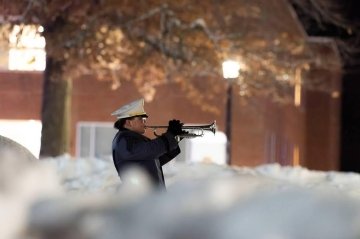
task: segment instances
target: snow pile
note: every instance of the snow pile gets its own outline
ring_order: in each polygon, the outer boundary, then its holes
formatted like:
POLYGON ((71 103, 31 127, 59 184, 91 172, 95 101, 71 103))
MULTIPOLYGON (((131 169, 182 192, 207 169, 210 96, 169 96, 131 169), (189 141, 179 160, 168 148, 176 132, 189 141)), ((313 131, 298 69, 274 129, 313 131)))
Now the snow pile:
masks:
MULTIPOLYGON (((276 164, 259 166, 254 168, 244 167, 230 167, 213 164, 191 163, 171 163, 165 169, 167 192, 153 191, 140 171, 129 172, 129 177, 135 178, 133 185, 121 184, 117 176, 111 159, 74 159, 66 156, 32 163, 16 173, 5 183, 0 192, 1 208, 0 221, 2 228, 0 238, 36 238, 89 238, 93 239, 132 238, 160 239, 164 238, 223 239, 241 238, 248 239, 351 239, 360 238, 360 175, 353 173, 311 171, 300 167, 283 167, 276 164)), ((6 170, 2 164, 0 170, 6 170)))

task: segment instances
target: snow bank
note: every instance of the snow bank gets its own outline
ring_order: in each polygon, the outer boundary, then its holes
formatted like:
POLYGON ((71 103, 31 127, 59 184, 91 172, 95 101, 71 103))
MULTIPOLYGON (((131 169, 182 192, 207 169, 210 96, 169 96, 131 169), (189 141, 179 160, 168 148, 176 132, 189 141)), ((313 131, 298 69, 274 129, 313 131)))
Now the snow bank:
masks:
POLYGON ((138 171, 129 172, 129 176, 137 179, 133 185, 121 184, 110 159, 72 159, 65 156, 54 159, 46 159, 23 169, 22 174, 13 174, 13 180, 7 181, 7 187, 13 190, 0 190, 1 210, 0 221, 3 226, 0 238, 90 238, 94 239, 131 238, 159 239, 163 238, 230 239, 234 238, 269 239, 351 239, 360 238, 360 174, 350 173, 313 171, 299 167, 282 167, 276 164, 259 166, 254 168, 242 167, 230 167, 212 164, 190 163, 172 163, 164 169, 168 187, 166 192, 151 191, 145 175, 138 171), (14 220, 6 221, 11 215, 14 220))

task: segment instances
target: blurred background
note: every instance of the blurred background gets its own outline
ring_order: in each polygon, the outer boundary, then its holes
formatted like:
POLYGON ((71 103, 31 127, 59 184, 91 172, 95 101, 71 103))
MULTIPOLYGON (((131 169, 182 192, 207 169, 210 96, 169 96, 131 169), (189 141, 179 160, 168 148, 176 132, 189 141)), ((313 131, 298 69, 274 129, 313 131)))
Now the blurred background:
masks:
MULTIPOLYGON (((21 143, 37 157, 54 157, 67 154, 77 158, 108 158, 111 154, 111 142, 115 132, 112 126, 115 119, 109 114, 122 105, 141 97, 146 98, 145 109, 150 116, 148 125, 166 125, 169 119, 177 118, 186 123, 218 124, 217 134, 206 133, 204 137, 188 140, 182 143, 183 155, 177 160, 184 161, 191 160, 241 166, 256 166, 268 163, 278 163, 285 166, 300 166, 318 170, 360 171, 358 160, 360 153, 358 91, 359 64, 357 59, 359 48, 357 1, 339 1, 259 0, 255 1, 237 0, 193 2, 189 1, 174 2, 158 0, 139 2, 89 1, 85 3, 69 0, 45 2, 41 4, 18 1, 3 1, 0 11, 2 23, 1 34, 2 46, 0 54, 0 134, 21 143)), ((147 135, 154 138, 153 133, 148 129, 147 135)))

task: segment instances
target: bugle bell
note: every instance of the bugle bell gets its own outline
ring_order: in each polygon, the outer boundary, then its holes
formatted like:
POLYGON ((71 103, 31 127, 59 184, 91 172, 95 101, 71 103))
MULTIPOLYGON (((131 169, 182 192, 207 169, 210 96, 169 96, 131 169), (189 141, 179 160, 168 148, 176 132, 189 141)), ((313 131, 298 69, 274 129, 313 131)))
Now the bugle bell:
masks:
MULTIPOLYGON (((212 122, 214 123, 208 124, 185 124, 182 126, 182 130, 186 131, 190 131, 189 132, 179 135, 178 136, 178 137, 183 138, 188 138, 201 137, 204 135, 204 131, 209 131, 213 133, 215 135, 217 129, 216 125, 216 121, 212 122)), ((154 133, 154 135, 158 137, 160 135, 156 133, 156 130, 159 129, 167 129, 168 127, 169 126, 159 125, 160 126, 155 125, 151 126, 147 125, 146 128, 152 129, 154 133)))

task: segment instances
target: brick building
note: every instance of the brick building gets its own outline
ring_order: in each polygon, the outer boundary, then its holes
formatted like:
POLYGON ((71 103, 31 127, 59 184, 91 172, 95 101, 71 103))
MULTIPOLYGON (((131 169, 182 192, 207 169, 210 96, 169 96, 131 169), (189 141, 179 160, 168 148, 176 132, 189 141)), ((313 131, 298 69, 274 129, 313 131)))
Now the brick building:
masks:
MULTIPOLYGON (((294 87, 294 91, 300 94, 294 94, 294 103, 287 105, 279 105, 266 98, 253 99, 256 105, 241 105, 236 87, 234 89, 232 111, 232 164, 240 166, 254 166, 266 163, 279 163, 283 165, 301 165, 312 169, 325 170, 338 169, 339 165, 340 102, 340 95, 341 63, 334 43, 330 39, 308 38, 286 1, 266 1, 276 13, 280 13, 286 24, 276 26, 279 32, 285 31, 290 34, 307 39, 308 46, 324 63, 310 69, 309 77, 314 79, 321 78, 326 80, 331 87, 331 91, 320 91, 294 87)), ((118 90, 111 90, 110 82, 98 81, 89 75, 73 80, 73 90, 71 123, 71 150, 70 154, 84 157, 101 155, 103 153, 108 153, 109 139, 114 132, 112 126, 114 119, 109 114, 123 104, 141 97, 131 82, 124 82, 118 90)), ((42 88, 42 72, 14 71, 3 69, 0 73, 0 120, 40 120, 42 88)), ((216 103, 221 110, 220 114, 211 113, 202 111, 186 97, 182 91, 170 83, 157 89, 156 96, 152 102, 147 102, 145 108, 150 117, 147 124, 166 124, 168 119, 176 118, 188 123, 208 123, 216 120, 219 132, 225 130, 225 116, 226 90, 216 103)), ((222 79, 218 80, 224 82, 224 90, 226 82, 222 79)))

